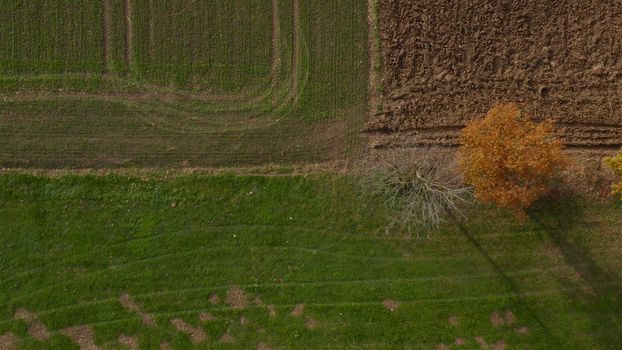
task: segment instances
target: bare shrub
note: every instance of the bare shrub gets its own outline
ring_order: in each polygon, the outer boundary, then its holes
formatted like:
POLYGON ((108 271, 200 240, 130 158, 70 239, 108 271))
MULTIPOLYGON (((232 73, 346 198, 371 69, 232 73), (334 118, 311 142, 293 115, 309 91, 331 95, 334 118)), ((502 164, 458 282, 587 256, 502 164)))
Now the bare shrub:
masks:
POLYGON ((386 228, 387 233, 396 228, 405 230, 409 233, 414 233, 413 229, 420 227, 430 229, 437 228, 450 217, 462 217, 464 207, 471 199, 471 189, 463 185, 460 175, 452 170, 452 157, 442 150, 434 148, 427 148, 419 151, 387 150, 376 160, 366 164, 362 178, 363 191, 382 200, 384 205, 390 213, 390 220, 386 228))

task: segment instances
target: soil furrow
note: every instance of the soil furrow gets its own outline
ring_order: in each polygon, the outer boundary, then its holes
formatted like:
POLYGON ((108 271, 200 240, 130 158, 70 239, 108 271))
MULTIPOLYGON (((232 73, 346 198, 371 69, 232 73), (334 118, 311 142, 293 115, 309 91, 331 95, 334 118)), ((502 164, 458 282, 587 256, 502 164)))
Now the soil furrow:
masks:
POLYGON ((103 36, 102 41, 103 49, 104 71, 108 74, 110 72, 111 58, 110 43, 111 33, 110 0, 103 0, 103 14, 102 18, 103 32, 103 36))

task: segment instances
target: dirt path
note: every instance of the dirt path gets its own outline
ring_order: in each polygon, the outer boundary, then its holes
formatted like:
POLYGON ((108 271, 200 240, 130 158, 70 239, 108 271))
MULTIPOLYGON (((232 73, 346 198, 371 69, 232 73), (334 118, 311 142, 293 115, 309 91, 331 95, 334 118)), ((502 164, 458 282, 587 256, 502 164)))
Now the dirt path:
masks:
POLYGON ((299 63, 301 59, 301 37, 302 39, 300 20, 300 5, 299 0, 294 0, 293 3, 293 48, 292 71, 291 83, 290 98, 293 105, 297 104, 298 100, 299 74, 298 75, 299 67, 299 63))
POLYGON ((134 35, 132 19, 132 4, 131 0, 124 0, 124 8, 125 30, 125 40, 124 51, 125 61, 128 68, 132 65, 133 61, 133 37, 134 35))
POLYGON ((111 27, 110 0, 103 0, 103 16, 102 20, 103 30, 103 38, 102 42, 103 48, 103 56, 104 62, 105 72, 110 73, 111 57, 110 47, 111 27))
POLYGON ((278 95, 277 97, 276 92, 279 82, 279 74, 282 62, 281 53, 281 40, 280 15, 278 3, 278 0, 272 0, 272 10, 273 14, 272 27, 272 50, 273 48, 272 59, 271 85, 272 93, 272 106, 275 107, 278 102, 278 95))

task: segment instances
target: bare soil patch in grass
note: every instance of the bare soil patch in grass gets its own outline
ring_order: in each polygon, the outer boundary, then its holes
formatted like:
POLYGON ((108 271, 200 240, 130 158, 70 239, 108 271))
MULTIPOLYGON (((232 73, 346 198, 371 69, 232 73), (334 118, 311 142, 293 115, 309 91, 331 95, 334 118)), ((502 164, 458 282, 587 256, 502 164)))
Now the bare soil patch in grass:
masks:
POLYGON ((119 335, 118 342, 123 346, 128 349, 134 350, 138 350, 139 348, 139 344, 138 339, 134 336, 119 335))
POLYGON ((119 301, 122 305, 125 308, 136 313, 141 317, 144 324, 152 327, 156 325, 155 319, 154 319, 153 315, 144 312, 139 304, 133 300, 133 298, 129 294, 125 293, 120 296, 119 301))
POLYGON ((461 346, 465 344, 465 340, 462 338, 456 338, 454 342, 456 346, 461 346))
POLYGON ((510 310, 506 310, 505 314, 504 315, 504 321, 506 325, 511 325, 514 323, 515 319, 514 315, 510 310))
POLYGON ((291 316, 297 317, 301 315, 304 309, 304 304, 297 304, 292 310, 290 313, 291 316))
POLYGON ((488 349, 489 345, 488 344, 484 339, 484 338, 480 336, 476 336, 475 339, 478 344, 479 344, 482 349, 488 349))
POLYGON ((227 343, 231 343, 236 339, 228 332, 227 332, 220 338, 220 342, 227 343))
POLYGON ((49 339, 51 335, 49 331, 45 325, 41 322, 36 314, 29 311, 23 308, 20 308, 16 310, 14 317, 16 319, 20 319, 24 321, 28 324, 28 333, 34 338, 40 340, 45 340, 49 339))
POLYGON ((225 303, 234 309, 243 309, 247 306, 248 302, 247 297, 244 291, 238 286, 232 286, 228 291, 225 299, 225 303))
POLYGON ((171 320, 171 324, 179 331, 188 335, 193 344, 197 344, 201 343, 206 340, 207 336, 205 332, 202 328, 192 326, 183 320, 178 318, 171 320))
POLYGON ((506 343, 502 340, 498 340, 493 346, 493 350, 504 350, 506 347, 506 343))
POLYGON ((215 305, 219 303, 220 302, 220 298, 219 298, 218 294, 214 293, 211 293, 208 298, 209 302, 213 305, 215 305))
POLYGON ((199 315, 199 320, 202 322, 208 322, 217 320, 217 318, 211 314, 207 312, 201 312, 199 315))
POLYGON ((274 305, 268 305, 267 307, 268 313, 271 318, 275 318, 276 316, 276 310, 274 305))
POLYGON ((392 299, 385 299, 383 302, 384 307, 390 310, 390 311, 394 311, 398 309, 401 304, 400 302, 392 299))
POLYGON ((458 317, 454 316, 450 316, 448 319, 449 324, 453 326, 457 326, 459 324, 459 320, 458 317))
POLYGON ((81 350, 99 350, 100 348, 96 344, 94 340, 94 334, 92 330, 89 326, 79 325, 81 326, 76 326, 67 328, 61 331, 61 333, 67 336, 80 347, 81 350))
POLYGON ((0 349, 7 350, 12 350, 17 349, 17 346, 19 339, 14 333, 10 332, 6 332, 0 336, 0 349))
POLYGON ((515 331, 516 333, 524 335, 529 333, 529 328, 525 326, 522 326, 515 329, 515 331))
POLYGON ((258 342, 256 349, 259 350, 272 350, 272 349, 267 343, 261 342, 259 344, 258 342))
POLYGON ((504 318, 497 312, 493 312, 490 316, 490 320, 493 325, 493 326, 498 327, 502 326, 504 323, 504 318))
POLYGON ((319 326, 319 322, 316 320, 310 317, 306 317, 305 327, 308 329, 312 330, 317 328, 319 326))

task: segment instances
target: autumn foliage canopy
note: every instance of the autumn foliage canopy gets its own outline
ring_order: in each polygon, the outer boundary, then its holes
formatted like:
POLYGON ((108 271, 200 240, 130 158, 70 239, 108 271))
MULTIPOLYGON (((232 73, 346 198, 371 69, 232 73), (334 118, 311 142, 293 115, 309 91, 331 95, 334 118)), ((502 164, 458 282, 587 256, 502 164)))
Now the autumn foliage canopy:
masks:
POLYGON ((519 107, 514 102, 495 105, 483 119, 470 122, 460 133, 459 139, 461 144, 458 154, 459 167, 464 174, 466 182, 474 187, 475 195, 478 200, 511 209, 517 216, 523 217, 526 209, 536 200, 550 192, 552 181, 566 163, 561 142, 553 138, 551 134, 553 126, 552 120, 537 124, 521 114, 519 107))
MULTIPOLYGON (((622 177, 622 149, 618 154, 612 157, 605 158, 605 162, 618 176, 622 177)), ((612 184, 612 190, 613 194, 622 195, 622 181, 612 184)))

